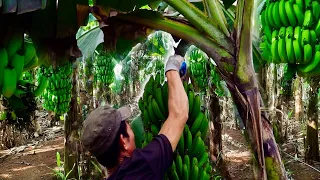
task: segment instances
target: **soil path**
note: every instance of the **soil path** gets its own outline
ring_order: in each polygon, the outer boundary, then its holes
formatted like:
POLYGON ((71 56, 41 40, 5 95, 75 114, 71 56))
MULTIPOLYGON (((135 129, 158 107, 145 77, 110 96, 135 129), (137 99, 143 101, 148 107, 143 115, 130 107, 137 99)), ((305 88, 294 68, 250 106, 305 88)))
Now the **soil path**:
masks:
MULTIPOLYGON (((240 130, 232 129, 224 129, 222 134, 223 144, 223 149, 224 159, 226 164, 226 168, 229 174, 230 179, 239 180, 249 180, 253 179, 253 173, 251 157, 251 153, 249 150, 243 135, 242 135, 240 130)), ((282 158, 287 172, 290 180, 320 180, 320 173, 313 169, 289 156, 286 154, 282 154, 282 158)), ((320 163, 314 163, 313 167, 320 170, 320 163)), ((290 155, 294 157, 294 153, 290 155)), ((301 158, 298 160, 303 161, 301 158)))
POLYGON ((18 153, 13 155, 6 156, 7 151, 0 151, 0 157, 2 157, 0 160, 0 180, 16 180, 20 179, 37 180, 42 180, 53 179, 53 172, 50 168, 56 168, 56 152, 58 151, 63 158, 63 153, 64 141, 63 137, 57 137, 52 140, 43 143, 35 149, 31 147, 27 147, 22 153, 18 153))

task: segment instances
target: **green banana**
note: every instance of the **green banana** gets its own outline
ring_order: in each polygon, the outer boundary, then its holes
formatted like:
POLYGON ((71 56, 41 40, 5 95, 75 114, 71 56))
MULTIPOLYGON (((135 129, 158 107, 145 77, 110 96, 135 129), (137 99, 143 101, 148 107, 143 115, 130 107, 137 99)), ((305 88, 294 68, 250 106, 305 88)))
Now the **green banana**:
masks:
POLYGON ((189 117, 191 115, 193 111, 192 110, 194 102, 194 92, 193 91, 189 91, 188 96, 189 110, 189 117))
POLYGON ((157 136, 159 132, 159 129, 156 125, 152 124, 151 127, 151 132, 153 136, 157 136))
POLYGON ((201 167, 199 170, 199 175, 198 175, 200 180, 204 180, 206 175, 206 173, 201 167))
POLYGON ((191 114, 190 118, 189 119, 189 123, 193 123, 200 112, 201 102, 200 97, 199 95, 195 95, 194 99, 193 108, 190 110, 188 111, 192 111, 191 114))
MULTIPOLYGON (((284 26, 289 26, 290 24, 289 20, 286 13, 285 6, 285 0, 280 0, 279 5, 279 13, 281 21, 284 26)), ((271 43, 270 41, 269 43, 271 43)))
POLYGON ((203 140, 206 136, 209 128, 209 122, 206 116, 204 116, 200 126, 200 129, 199 129, 201 133, 201 137, 203 140))
POLYGON ((298 68, 301 72, 306 73, 307 73, 313 70, 320 62, 320 52, 318 51, 317 51, 314 56, 313 59, 314 60, 309 63, 310 64, 298 65, 298 68))
POLYGON ((13 95, 16 90, 17 80, 17 75, 15 69, 5 68, 4 71, 4 81, 2 91, 3 96, 7 98, 9 98, 13 95))
POLYGON ((313 54, 312 51, 312 46, 310 44, 306 44, 305 46, 304 44, 304 59, 303 63, 305 64, 309 63, 312 59, 313 54))
POLYGON ((281 26, 281 21, 279 11, 279 1, 278 1, 274 3, 274 5, 272 9, 273 19, 275 24, 277 28, 280 28, 281 26))
POLYGON ((18 54, 14 54, 12 57, 11 63, 10 63, 13 68, 14 66, 14 68, 16 71, 17 77, 21 77, 19 76, 23 73, 22 72, 24 65, 24 56, 22 56, 18 54))
POLYGON ((197 157, 198 159, 198 155, 203 151, 204 151, 204 143, 200 136, 197 136, 195 139, 194 143, 193 144, 192 157, 197 157))
POLYGON ((314 30, 315 30, 317 36, 320 36, 320 19, 319 19, 314 30))
POLYGON ((302 25, 304 21, 304 15, 302 10, 297 4, 293 4, 293 8, 295 16, 296 17, 298 21, 298 25, 302 25))
POLYGON ((172 170, 171 172, 171 176, 170 180, 172 179, 173 180, 179 180, 179 177, 176 170, 172 170))
POLYGON ((166 119, 161 112, 157 103, 155 99, 152 99, 152 107, 153 111, 155 114, 157 118, 157 120, 165 121, 164 120, 166 119))
POLYGON ((147 108, 148 112, 148 114, 152 123, 158 125, 159 120, 158 120, 154 114, 153 110, 153 106, 151 105, 150 104, 147 108))
POLYGON ((200 160, 199 161, 198 166, 201 167, 208 161, 209 157, 209 156, 208 152, 205 152, 202 156, 200 160))
POLYGON ((272 32, 270 26, 265 26, 264 28, 264 32, 266 36, 266 38, 269 44, 270 43, 272 42, 272 32))
POLYGON ((190 154, 192 150, 192 135, 190 130, 188 130, 187 133, 187 135, 185 139, 186 143, 186 147, 188 154, 190 154))
POLYGON ((176 166, 175 161, 172 161, 171 170, 176 170, 176 166))
POLYGON ((183 84, 185 92, 188 93, 188 86, 189 88, 187 81, 183 81, 183 84))
POLYGON ((186 154, 184 152, 185 146, 185 142, 184 135, 182 134, 178 143, 178 148, 179 154, 183 154, 181 155, 186 154))
POLYGON ((304 9, 304 2, 303 1, 305 0, 296 0, 296 3, 303 12, 304 9))
POLYGON ((293 37, 293 31, 294 31, 292 26, 290 26, 286 28, 285 43, 287 56, 288 58, 288 62, 291 63, 295 63, 295 58, 293 48, 293 43, 292 45, 293 41, 292 39, 293 37))
POLYGON ((204 154, 206 149, 207 149, 204 142, 201 138, 202 137, 198 137, 200 138, 200 146, 194 150, 197 150, 194 152, 198 159, 200 159, 203 154, 204 154))
POLYGON ((294 64, 296 63, 295 55, 293 47, 293 42, 292 38, 288 38, 285 43, 287 56, 288 58, 288 62, 294 64))
MULTIPOLYGON (((187 167, 187 171, 190 172, 191 171, 191 167, 189 166, 191 166, 190 161, 190 159, 188 155, 186 154, 184 157, 184 162, 183 160, 184 163, 187 167)), ((190 174, 189 173, 189 175, 190 175, 190 174)))
POLYGON ((286 28, 284 27, 282 27, 279 32, 278 48, 278 52, 282 63, 286 63, 288 60, 287 54, 286 51, 285 36, 286 28))
POLYGON ((0 60, 1 58, 0 65, 0 89, 2 88, 5 76, 4 75, 4 71, 8 64, 9 60, 8 61, 8 56, 7 52, 5 48, 0 48, 0 60))
POLYGON ((319 12, 320 8, 320 3, 317 1, 312 1, 312 12, 315 20, 318 20, 320 17, 320 10, 319 12))
POLYGON ((266 10, 262 10, 260 16, 260 20, 263 27, 267 26, 268 24, 268 22, 266 22, 265 13, 266 15, 266 10))
POLYGON ((188 179, 193 180, 197 180, 198 179, 199 169, 197 165, 198 164, 194 165, 193 164, 192 169, 190 174, 190 178, 188 179))
POLYGON ((272 15, 273 11, 273 7, 275 3, 271 2, 273 3, 270 3, 267 9, 267 14, 268 18, 267 18, 270 25, 270 26, 275 27, 277 27, 275 23, 273 17, 273 13, 272 15))
POLYGON ((189 178, 189 173, 188 168, 186 164, 184 164, 183 167, 183 172, 182 176, 184 180, 188 180, 189 178))
POLYGON ((301 46, 303 46, 310 43, 310 39, 311 39, 310 35, 310 31, 308 29, 304 29, 302 32, 301 37, 301 46))
POLYGON ((202 122, 204 118, 204 115, 201 111, 196 118, 196 119, 192 125, 190 130, 192 134, 196 134, 196 133, 199 129, 202 122))
POLYGON ((286 1, 285 3, 285 7, 286 13, 288 17, 290 23, 294 28, 297 24, 297 20, 295 16, 292 3, 290 1, 286 1))
POLYGON ((294 30, 294 39, 299 40, 297 41, 301 42, 301 34, 302 30, 300 26, 296 26, 294 30))
MULTIPOLYGON (((12 36, 7 45, 7 49, 8 57, 10 60, 13 56, 15 54, 21 49, 23 43, 24 37, 24 33, 22 32, 15 32, 12 36)), ((18 31, 20 31, 19 29, 18 31)))
POLYGON ((36 97, 42 94, 46 87, 47 87, 48 83, 47 77, 43 76, 41 76, 39 82, 38 86, 37 87, 34 91, 33 93, 35 97, 36 97))
POLYGON ((279 63, 280 61, 280 57, 278 51, 278 31, 276 30, 274 30, 272 34, 272 39, 271 50, 272 58, 274 63, 279 63))
POLYGON ((24 55, 25 59, 24 57, 25 61, 24 63, 25 65, 28 64, 34 57, 35 55, 36 57, 36 51, 34 45, 32 43, 28 43, 24 42, 24 55))
POLYGON ((182 159, 179 153, 176 155, 176 164, 177 172, 179 176, 182 176, 183 171, 182 173, 183 169, 182 171, 183 167, 182 159))
POLYGON ((144 108, 143 103, 143 101, 141 97, 138 102, 138 106, 141 112, 143 112, 144 108))
POLYGON ((163 115, 167 116, 166 117, 168 116, 168 113, 167 108, 166 110, 163 102, 162 91, 160 88, 157 88, 155 92, 155 98, 158 105, 163 115))
POLYGON ((308 28, 310 28, 313 22, 313 16, 311 10, 307 10, 305 13, 303 24, 303 27, 308 28))
POLYGON ((206 171, 209 175, 212 171, 212 166, 208 163, 205 170, 206 170, 206 171))
POLYGON ((316 34, 314 30, 310 30, 310 40, 311 46, 315 46, 317 38, 316 34))

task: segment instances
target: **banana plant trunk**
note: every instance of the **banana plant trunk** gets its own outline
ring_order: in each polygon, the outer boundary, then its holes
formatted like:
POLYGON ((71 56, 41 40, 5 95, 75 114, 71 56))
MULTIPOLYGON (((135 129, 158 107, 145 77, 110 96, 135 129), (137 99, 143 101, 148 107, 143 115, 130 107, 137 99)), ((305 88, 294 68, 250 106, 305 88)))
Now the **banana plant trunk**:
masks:
POLYGON ((70 105, 70 109, 65 120, 65 131, 64 129, 65 140, 64 147, 65 145, 64 152, 64 168, 65 174, 70 173, 68 177, 69 178, 78 178, 79 152, 79 140, 78 128, 80 124, 78 115, 79 113, 78 105, 77 100, 78 95, 77 90, 77 68, 73 68, 72 79, 72 88, 71 93, 72 95, 70 105))
POLYGON ((318 94, 320 78, 314 78, 310 80, 309 101, 308 109, 307 114, 308 119, 307 124, 307 136, 305 148, 305 159, 307 163, 312 164, 312 161, 319 161, 319 152, 318 131, 318 94))

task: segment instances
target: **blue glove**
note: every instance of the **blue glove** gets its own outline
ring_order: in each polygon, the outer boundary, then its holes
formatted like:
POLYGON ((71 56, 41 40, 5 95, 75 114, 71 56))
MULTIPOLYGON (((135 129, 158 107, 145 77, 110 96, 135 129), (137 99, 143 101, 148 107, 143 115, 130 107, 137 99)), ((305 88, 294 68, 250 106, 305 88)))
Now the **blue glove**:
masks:
POLYGON ((179 73, 180 75, 180 77, 182 77, 186 74, 187 70, 187 65, 185 61, 183 61, 180 67, 179 73))

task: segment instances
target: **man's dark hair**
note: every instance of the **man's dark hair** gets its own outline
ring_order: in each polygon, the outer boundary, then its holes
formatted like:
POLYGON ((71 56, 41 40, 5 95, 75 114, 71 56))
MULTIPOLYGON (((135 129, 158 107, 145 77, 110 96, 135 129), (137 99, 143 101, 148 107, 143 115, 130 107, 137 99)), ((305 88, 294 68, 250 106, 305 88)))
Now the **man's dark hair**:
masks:
POLYGON ((121 133, 124 137, 129 137, 128 133, 127 132, 127 126, 126 121, 121 121, 120 127, 114 140, 108 151, 107 151, 101 155, 96 157, 97 161, 101 164, 107 168, 112 168, 116 166, 120 152, 120 146, 119 142, 121 133))

